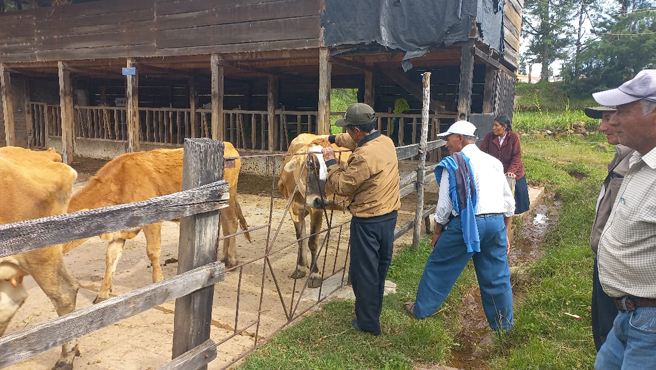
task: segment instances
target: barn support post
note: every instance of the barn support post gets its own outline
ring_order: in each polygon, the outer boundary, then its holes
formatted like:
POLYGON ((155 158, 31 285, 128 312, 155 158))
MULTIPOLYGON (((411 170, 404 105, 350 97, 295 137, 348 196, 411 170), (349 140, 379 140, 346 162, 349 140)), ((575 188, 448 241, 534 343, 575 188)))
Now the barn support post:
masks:
POLYGON ((275 111, 278 105, 278 89, 279 81, 278 76, 272 75, 268 75, 268 88, 267 113, 268 141, 268 151, 275 151, 275 143, 277 143, 278 136, 276 121, 275 111))
POLYGON ((26 76, 25 81, 24 101, 25 107, 25 120, 27 136, 27 147, 30 148, 34 147, 35 141, 33 129, 34 127, 33 121, 31 105, 30 80, 29 76, 26 76))
POLYGON ((198 103, 198 92, 196 86, 196 79, 193 73, 189 80, 190 118, 189 117, 190 128, 191 132, 186 134, 193 138, 199 137, 199 127, 197 124, 196 115, 196 111, 198 103))
POLYGON ((482 113, 494 113, 494 100, 495 84, 497 77, 498 70, 491 65, 487 63, 486 67, 485 84, 484 89, 482 113))
POLYGON ((458 109, 458 116, 459 120, 467 120, 470 114, 471 108, 471 100, 473 81, 474 59, 475 52, 474 41, 475 40, 471 39, 462 44, 461 49, 460 81, 459 84, 458 109))
POLYGON ((59 88, 62 132, 62 157, 64 163, 71 164, 73 160, 74 150, 74 140, 73 109, 72 82, 70 72, 65 63, 61 61, 58 62, 59 80, 59 88))
POLYGON ((320 48, 319 53, 319 96, 318 105, 317 128, 318 134, 323 135, 330 134, 330 102, 331 80, 331 74, 330 51, 328 48, 320 48))
POLYGON ((418 147, 419 157, 419 162, 417 170, 417 204, 413 232, 413 249, 418 250, 420 242, 420 238, 422 217, 424 210, 424 192, 425 170, 429 119, 430 91, 430 72, 426 72, 422 74, 423 84, 423 96, 422 119, 420 142, 418 147))
POLYGON ((11 92, 12 92, 11 85, 11 78, 10 73, 3 64, 0 63, 0 94, 2 98, 5 135, 5 144, 8 146, 15 146, 15 125, 12 99, 11 92))
POLYGON ((374 98, 375 94, 374 87, 374 73, 370 70, 365 70, 365 80, 364 103, 374 108, 374 98))
MULTIPOLYGON (((211 285, 186 296, 177 299, 175 304, 172 358, 180 356, 209 340, 214 290, 215 286, 211 285)), ((216 246, 219 230, 220 212, 218 210, 182 218, 180 224, 178 275, 196 268, 216 261, 216 246)), ((202 139, 186 139, 184 145, 183 174, 182 190, 187 190, 223 179, 223 164, 224 142, 204 138, 202 139)), ((205 365, 199 369, 206 369, 205 365)))
POLYGON ((211 136, 213 140, 221 141, 225 140, 224 134, 225 130, 224 115, 224 69, 221 63, 223 59, 217 54, 212 54, 211 59, 211 104, 212 108, 211 119, 211 123, 212 131, 211 136))
MULTIPOLYGON (((136 152, 140 150, 140 129, 138 101, 138 88, 139 82, 137 73, 130 75, 126 75, 126 104, 128 147, 128 152, 136 152)), ((136 64, 135 60, 131 58, 127 58, 127 68, 135 68, 136 64)))

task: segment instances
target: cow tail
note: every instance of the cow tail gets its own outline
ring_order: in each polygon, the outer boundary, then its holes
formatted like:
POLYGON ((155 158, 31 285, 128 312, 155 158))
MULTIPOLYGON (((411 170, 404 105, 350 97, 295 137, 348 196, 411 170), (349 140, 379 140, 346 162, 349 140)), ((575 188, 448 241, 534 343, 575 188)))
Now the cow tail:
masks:
MULTIPOLYGON (((237 199, 235 199, 235 207, 240 226, 242 230, 248 230, 249 227, 246 220, 243 215, 240 205, 237 199)), ((252 240, 249 232, 247 231, 243 234, 249 242, 252 242, 252 240)))

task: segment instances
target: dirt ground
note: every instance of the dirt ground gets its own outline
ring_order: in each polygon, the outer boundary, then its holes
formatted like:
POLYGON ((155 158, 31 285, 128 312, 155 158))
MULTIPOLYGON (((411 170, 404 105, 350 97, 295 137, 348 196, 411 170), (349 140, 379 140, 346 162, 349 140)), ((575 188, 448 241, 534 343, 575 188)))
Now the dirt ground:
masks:
MULTIPOLYGON (((271 212, 271 234, 266 228, 252 232, 253 243, 248 243, 243 235, 237 236, 237 253, 242 266, 226 272, 224 281, 215 285, 213 316, 211 337, 218 345, 218 358, 209 365, 209 369, 219 369, 234 361, 254 346, 256 339, 260 342, 271 335, 288 322, 286 314, 292 311, 297 315, 310 307, 318 295, 318 289, 305 289, 299 302, 304 281, 288 278, 295 268, 297 247, 293 226, 288 215, 284 216, 286 201, 275 189, 273 196, 273 209, 270 213, 271 178, 241 174, 239 184, 239 201, 250 227, 267 226, 271 212), (275 251, 269 257, 271 268, 262 265, 268 237, 275 251), (258 327, 258 311, 261 307, 258 327), (280 286, 280 295, 275 287, 280 286)), ((75 361, 75 369, 156 369, 170 360, 173 334, 174 300, 88 335, 80 339, 81 356, 75 361)), ((78 308, 90 306, 98 291, 105 269, 105 244, 98 238, 93 238, 65 255, 66 266, 81 285, 77 304, 78 308)), ((151 268, 145 252, 145 238, 141 234, 127 242, 116 271, 112 295, 119 295, 151 283, 151 268)), ((26 277, 25 283, 30 296, 9 325, 7 335, 28 327, 56 318, 53 306, 31 277, 26 277)), ((333 225, 345 223, 342 232, 338 229, 333 230, 326 250, 322 250, 319 266, 325 265, 325 277, 346 265, 349 214, 334 210, 333 225)), ((177 249, 179 234, 179 224, 165 221, 162 231, 162 258, 164 278, 177 275, 177 249)), ((58 359, 60 350, 56 348, 7 369, 50 369, 58 359)), ((78 158, 73 166, 80 173, 75 188, 82 187, 88 179, 105 161, 78 158)), ((416 202, 415 195, 404 198, 397 226, 413 218, 416 202)), ((412 233, 408 232, 396 242, 395 248, 412 242, 412 233)), ((435 185, 426 196, 426 204, 434 204, 437 197, 435 185)), ((402 167, 402 175, 409 172, 415 164, 410 163, 402 167)), ((337 272, 334 279, 341 280, 343 272, 337 272)), ((322 296, 332 293, 322 288, 322 296)))

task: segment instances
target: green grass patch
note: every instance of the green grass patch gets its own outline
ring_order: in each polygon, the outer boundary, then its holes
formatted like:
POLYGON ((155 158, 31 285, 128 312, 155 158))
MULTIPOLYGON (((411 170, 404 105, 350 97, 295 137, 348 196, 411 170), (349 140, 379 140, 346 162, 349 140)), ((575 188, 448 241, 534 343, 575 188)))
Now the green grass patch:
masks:
POLYGON ((566 90, 567 86, 562 82, 540 82, 536 84, 529 84, 519 82, 516 86, 515 94, 516 98, 516 110, 521 111, 537 111, 541 110, 550 111, 561 111, 569 109, 578 110, 582 110, 584 107, 597 105, 590 93, 578 94, 571 93, 566 90))
MULTIPOLYGON (((523 135, 522 139, 523 155, 529 182, 545 186, 548 192, 553 192, 562 203, 558 222, 547 234, 543 246, 546 252, 545 257, 531 266, 514 288, 521 291, 521 299, 515 304, 515 329, 498 338, 487 359, 488 366, 493 369, 591 369, 594 361, 595 352, 591 334, 589 309, 591 289, 592 255, 588 243, 597 195, 606 173, 606 166, 614 154, 611 146, 606 151, 596 145, 605 139, 599 135, 585 137, 539 138, 523 135), (567 312, 581 316, 582 320, 574 320, 562 312, 567 312)), ((397 293, 384 298, 381 320, 383 335, 377 338, 350 328, 350 321, 354 316, 353 301, 333 301, 292 327, 282 332, 247 358, 242 369, 412 369, 415 363, 428 364, 443 364, 448 362, 451 350, 457 347, 456 339, 461 328, 458 315, 463 309, 464 295, 477 285, 472 264, 468 265, 440 310, 433 317, 418 321, 411 319, 403 310, 403 302, 413 300, 425 263, 431 251, 427 237, 416 252, 408 247, 401 249, 392 262, 387 279, 397 283, 397 293)))

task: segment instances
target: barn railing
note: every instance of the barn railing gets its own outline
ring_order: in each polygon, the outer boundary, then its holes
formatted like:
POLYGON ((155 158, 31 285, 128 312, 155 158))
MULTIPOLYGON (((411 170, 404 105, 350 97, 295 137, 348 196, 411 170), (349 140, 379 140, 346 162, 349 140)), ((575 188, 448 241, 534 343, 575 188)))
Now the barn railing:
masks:
POLYGON ((74 118, 75 122, 74 127, 75 133, 77 138, 101 139, 118 140, 127 140, 127 120, 126 109, 122 107, 96 106, 74 106, 74 118))
POLYGON ((51 105, 44 103, 38 103, 30 102, 30 109, 31 125, 30 136, 28 139, 29 146, 35 148, 46 148, 48 144, 47 141, 49 137, 61 137, 62 128, 61 121, 61 110, 59 105, 51 105))
POLYGON ((60 317, 54 320, 0 338, 0 368, 16 363, 156 306, 176 298, 173 340, 173 361, 167 368, 199 368, 216 357, 216 346, 209 338, 209 324, 211 320, 213 289, 204 289, 224 279, 224 265, 215 258, 220 208, 228 207, 229 185, 221 179, 223 175, 223 143, 204 139, 186 141, 183 175, 183 191, 143 201, 19 222, 0 226, 0 257, 7 256, 74 240, 96 236, 100 234, 177 218, 181 218, 178 275, 60 317), (201 309, 194 305, 192 301, 204 302, 201 309))

